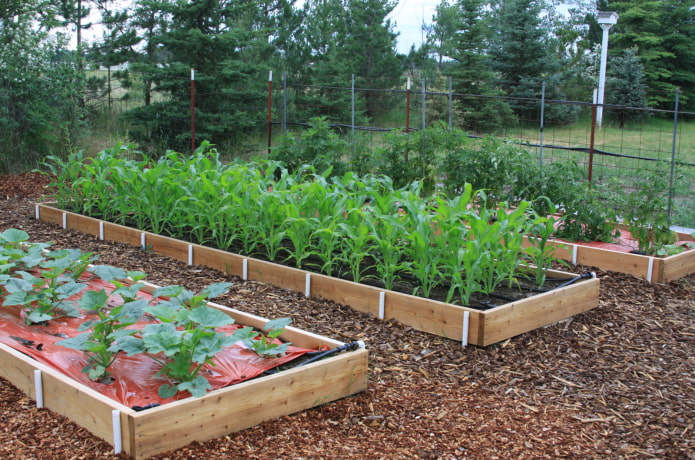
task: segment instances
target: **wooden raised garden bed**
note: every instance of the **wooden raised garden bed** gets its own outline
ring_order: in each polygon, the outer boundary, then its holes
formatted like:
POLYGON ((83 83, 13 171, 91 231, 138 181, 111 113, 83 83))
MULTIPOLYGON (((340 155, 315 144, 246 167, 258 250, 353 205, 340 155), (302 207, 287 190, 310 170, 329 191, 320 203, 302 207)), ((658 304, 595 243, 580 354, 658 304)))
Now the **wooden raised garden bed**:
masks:
MULTIPOLYGON (((552 241, 547 243, 555 248, 555 256, 574 265, 579 264, 632 275, 646 280, 652 283, 665 283, 676 280, 691 273, 695 273, 695 250, 687 250, 678 254, 664 257, 642 255, 619 250, 611 249, 609 244, 603 244, 600 248, 586 244, 561 241, 552 241)), ((693 237, 685 233, 677 233, 678 241, 692 241, 693 237)))
MULTIPOLYGON (((154 234, 65 211, 40 203, 36 208, 36 218, 51 223, 97 236, 101 239, 122 242, 150 249, 154 252, 191 264, 204 265, 246 279, 259 281, 316 296, 337 302, 384 319, 394 319, 418 330, 479 346, 487 346, 591 309, 598 305, 599 282, 597 278, 582 279, 571 285, 483 311, 413 296, 250 258, 154 234)), ((573 278, 573 274, 550 270, 547 274, 548 278, 562 279, 573 278)))
MULTIPOLYGON (((201 441, 217 437, 255 425, 261 422, 307 409, 365 390, 367 386, 368 352, 363 348, 330 356, 315 362, 261 377, 209 392, 200 398, 189 397, 138 412, 114 400, 9 346, 0 342, 0 375, 37 401, 38 407, 45 407, 65 416, 114 446, 116 453, 124 452, 138 460, 179 448, 195 441, 201 441)), ((345 344, 291 327, 287 327, 280 337, 296 346, 311 349, 334 349, 345 344)), ((261 328, 268 320, 212 303, 207 303, 233 318, 237 324, 261 328)), ((143 290, 151 290, 156 286, 148 285, 143 290)))

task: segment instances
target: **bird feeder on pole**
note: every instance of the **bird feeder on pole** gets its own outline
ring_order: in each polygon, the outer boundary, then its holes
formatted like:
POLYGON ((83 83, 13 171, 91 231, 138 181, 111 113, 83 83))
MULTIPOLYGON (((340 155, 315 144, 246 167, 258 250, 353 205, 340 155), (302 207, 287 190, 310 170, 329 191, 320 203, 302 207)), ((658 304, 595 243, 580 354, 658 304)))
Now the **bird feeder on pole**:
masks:
POLYGON ((598 87, 596 123, 599 128, 602 124, 606 72, 609 30, 617 23, 619 17, 617 13, 613 12, 598 12, 597 20, 603 31, 600 62, 599 83, 598 87))

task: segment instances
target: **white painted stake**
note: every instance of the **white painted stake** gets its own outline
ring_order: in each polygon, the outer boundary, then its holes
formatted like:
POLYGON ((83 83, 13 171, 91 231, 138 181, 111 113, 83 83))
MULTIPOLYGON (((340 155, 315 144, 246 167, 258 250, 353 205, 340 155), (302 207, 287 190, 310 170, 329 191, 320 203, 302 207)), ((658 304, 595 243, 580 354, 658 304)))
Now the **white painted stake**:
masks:
POLYGON ((188 247, 188 265, 193 265, 193 246, 189 244, 188 247))
POLYGON ((463 319, 462 340, 462 346, 467 346, 468 344, 469 318, 471 312, 465 311, 464 312, 463 319))
POLYGON ((577 245, 572 245, 572 264, 575 265, 577 264, 577 255, 578 249, 577 245))
POLYGON ((242 280, 248 280, 248 259, 246 258, 244 258, 242 262, 242 280))
POLYGON ((115 408, 112 412, 112 420, 114 440, 114 453, 119 455, 122 451, 122 439, 121 430, 120 411, 115 408))
POLYGON ((379 310, 378 315, 379 319, 383 320, 385 316, 385 292, 381 291, 380 290, 379 297, 379 310))
POLYGON ((99 223, 99 238, 102 242, 104 239, 104 223, 105 222, 101 221, 99 223))
POLYGON ((311 283, 311 275, 310 273, 306 273, 305 282, 305 297, 308 298, 310 297, 311 283))
POLYGON ((647 281, 651 283, 652 282, 653 270, 654 259, 653 257, 649 257, 647 275, 647 281))
POLYGON ((38 220, 40 219, 40 209, 39 205, 36 205, 35 208, 35 219, 38 220))
POLYGON ((146 236, 144 232, 142 233, 141 234, 141 245, 142 249, 146 249, 146 236))
POLYGON ((42 383, 42 378, 41 371, 37 369, 38 370, 34 370, 34 378, 36 398, 36 402, 37 408, 44 408, 43 392, 42 383))
POLYGON ((67 215, 66 213, 62 213, 62 223, 63 229, 67 229, 67 215))

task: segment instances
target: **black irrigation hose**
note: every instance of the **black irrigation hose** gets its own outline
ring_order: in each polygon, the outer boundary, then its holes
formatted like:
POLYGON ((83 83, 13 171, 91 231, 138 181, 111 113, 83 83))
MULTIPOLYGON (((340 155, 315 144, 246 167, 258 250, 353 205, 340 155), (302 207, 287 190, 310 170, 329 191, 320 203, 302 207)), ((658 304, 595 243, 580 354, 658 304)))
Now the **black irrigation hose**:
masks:
POLYGON ((582 274, 563 283, 553 289, 554 290, 556 290, 565 287, 574 283, 582 279, 587 279, 596 278, 596 274, 593 272, 586 272, 582 274))
POLYGON ((309 359, 302 362, 297 367, 306 365, 312 363, 329 356, 344 351, 350 351, 355 350, 359 348, 365 348, 365 345, 363 341, 354 341, 356 342, 347 343, 341 346, 328 350, 319 353, 309 359))

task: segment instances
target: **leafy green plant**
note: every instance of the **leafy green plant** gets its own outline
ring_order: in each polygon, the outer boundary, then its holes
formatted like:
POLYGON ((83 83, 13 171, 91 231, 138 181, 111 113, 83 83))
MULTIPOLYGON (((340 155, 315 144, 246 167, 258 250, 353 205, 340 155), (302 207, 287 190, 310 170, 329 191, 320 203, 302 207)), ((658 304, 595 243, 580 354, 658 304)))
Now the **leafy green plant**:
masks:
POLYGON ((291 318, 279 318, 267 322, 261 330, 265 332, 260 333, 248 328, 244 331, 248 336, 242 342, 250 349, 260 356, 265 358, 284 355, 291 343, 287 342, 281 343, 276 339, 285 331, 285 329, 291 322, 291 318))
POLYGON ((107 308, 108 295, 103 289, 99 291, 85 291, 79 303, 80 308, 87 311, 95 311, 98 316, 81 324, 77 330, 82 331, 88 331, 71 338, 65 339, 55 344, 84 352, 87 356, 88 364, 81 370, 89 375, 90 379, 104 383, 110 383, 110 367, 116 360, 120 350, 114 348, 113 344, 120 339, 134 335, 139 330, 127 328, 136 322, 143 313, 143 309, 149 304, 143 299, 130 301, 121 305, 107 308))
POLYGON ((549 204, 550 215, 546 216, 535 215, 529 224, 529 230, 527 237, 531 245, 524 250, 525 258, 530 262, 536 283, 540 287, 545 283, 547 270, 551 268, 552 263, 557 260, 554 255, 556 248, 548 244, 555 231, 558 219, 552 216, 556 212, 553 206, 549 204))
POLYGON ((4 306, 21 305, 26 315, 25 320, 27 324, 41 323, 62 316, 75 317, 79 316, 79 311, 70 297, 80 293, 87 286, 77 281, 90 263, 97 259, 90 253, 83 253, 78 250, 63 249, 46 253, 44 260, 37 265, 38 270, 33 273, 21 270, 16 272, 16 276, 9 279, 4 286, 8 294, 5 298, 4 306))
POLYGON ((111 352, 124 351, 130 356, 139 353, 144 353, 163 367, 157 373, 168 379, 169 383, 161 385, 158 392, 162 398, 170 398, 180 391, 187 391, 194 397, 203 396, 211 387, 208 381, 199 373, 205 364, 212 364, 213 357, 225 347, 239 341, 243 334, 238 331, 230 335, 214 331, 218 327, 233 324, 234 320, 222 312, 209 306, 200 306, 192 309, 182 308, 176 310, 167 305, 160 304, 147 307, 143 310, 162 322, 146 325, 139 337, 132 335, 121 337, 110 347, 111 352))

